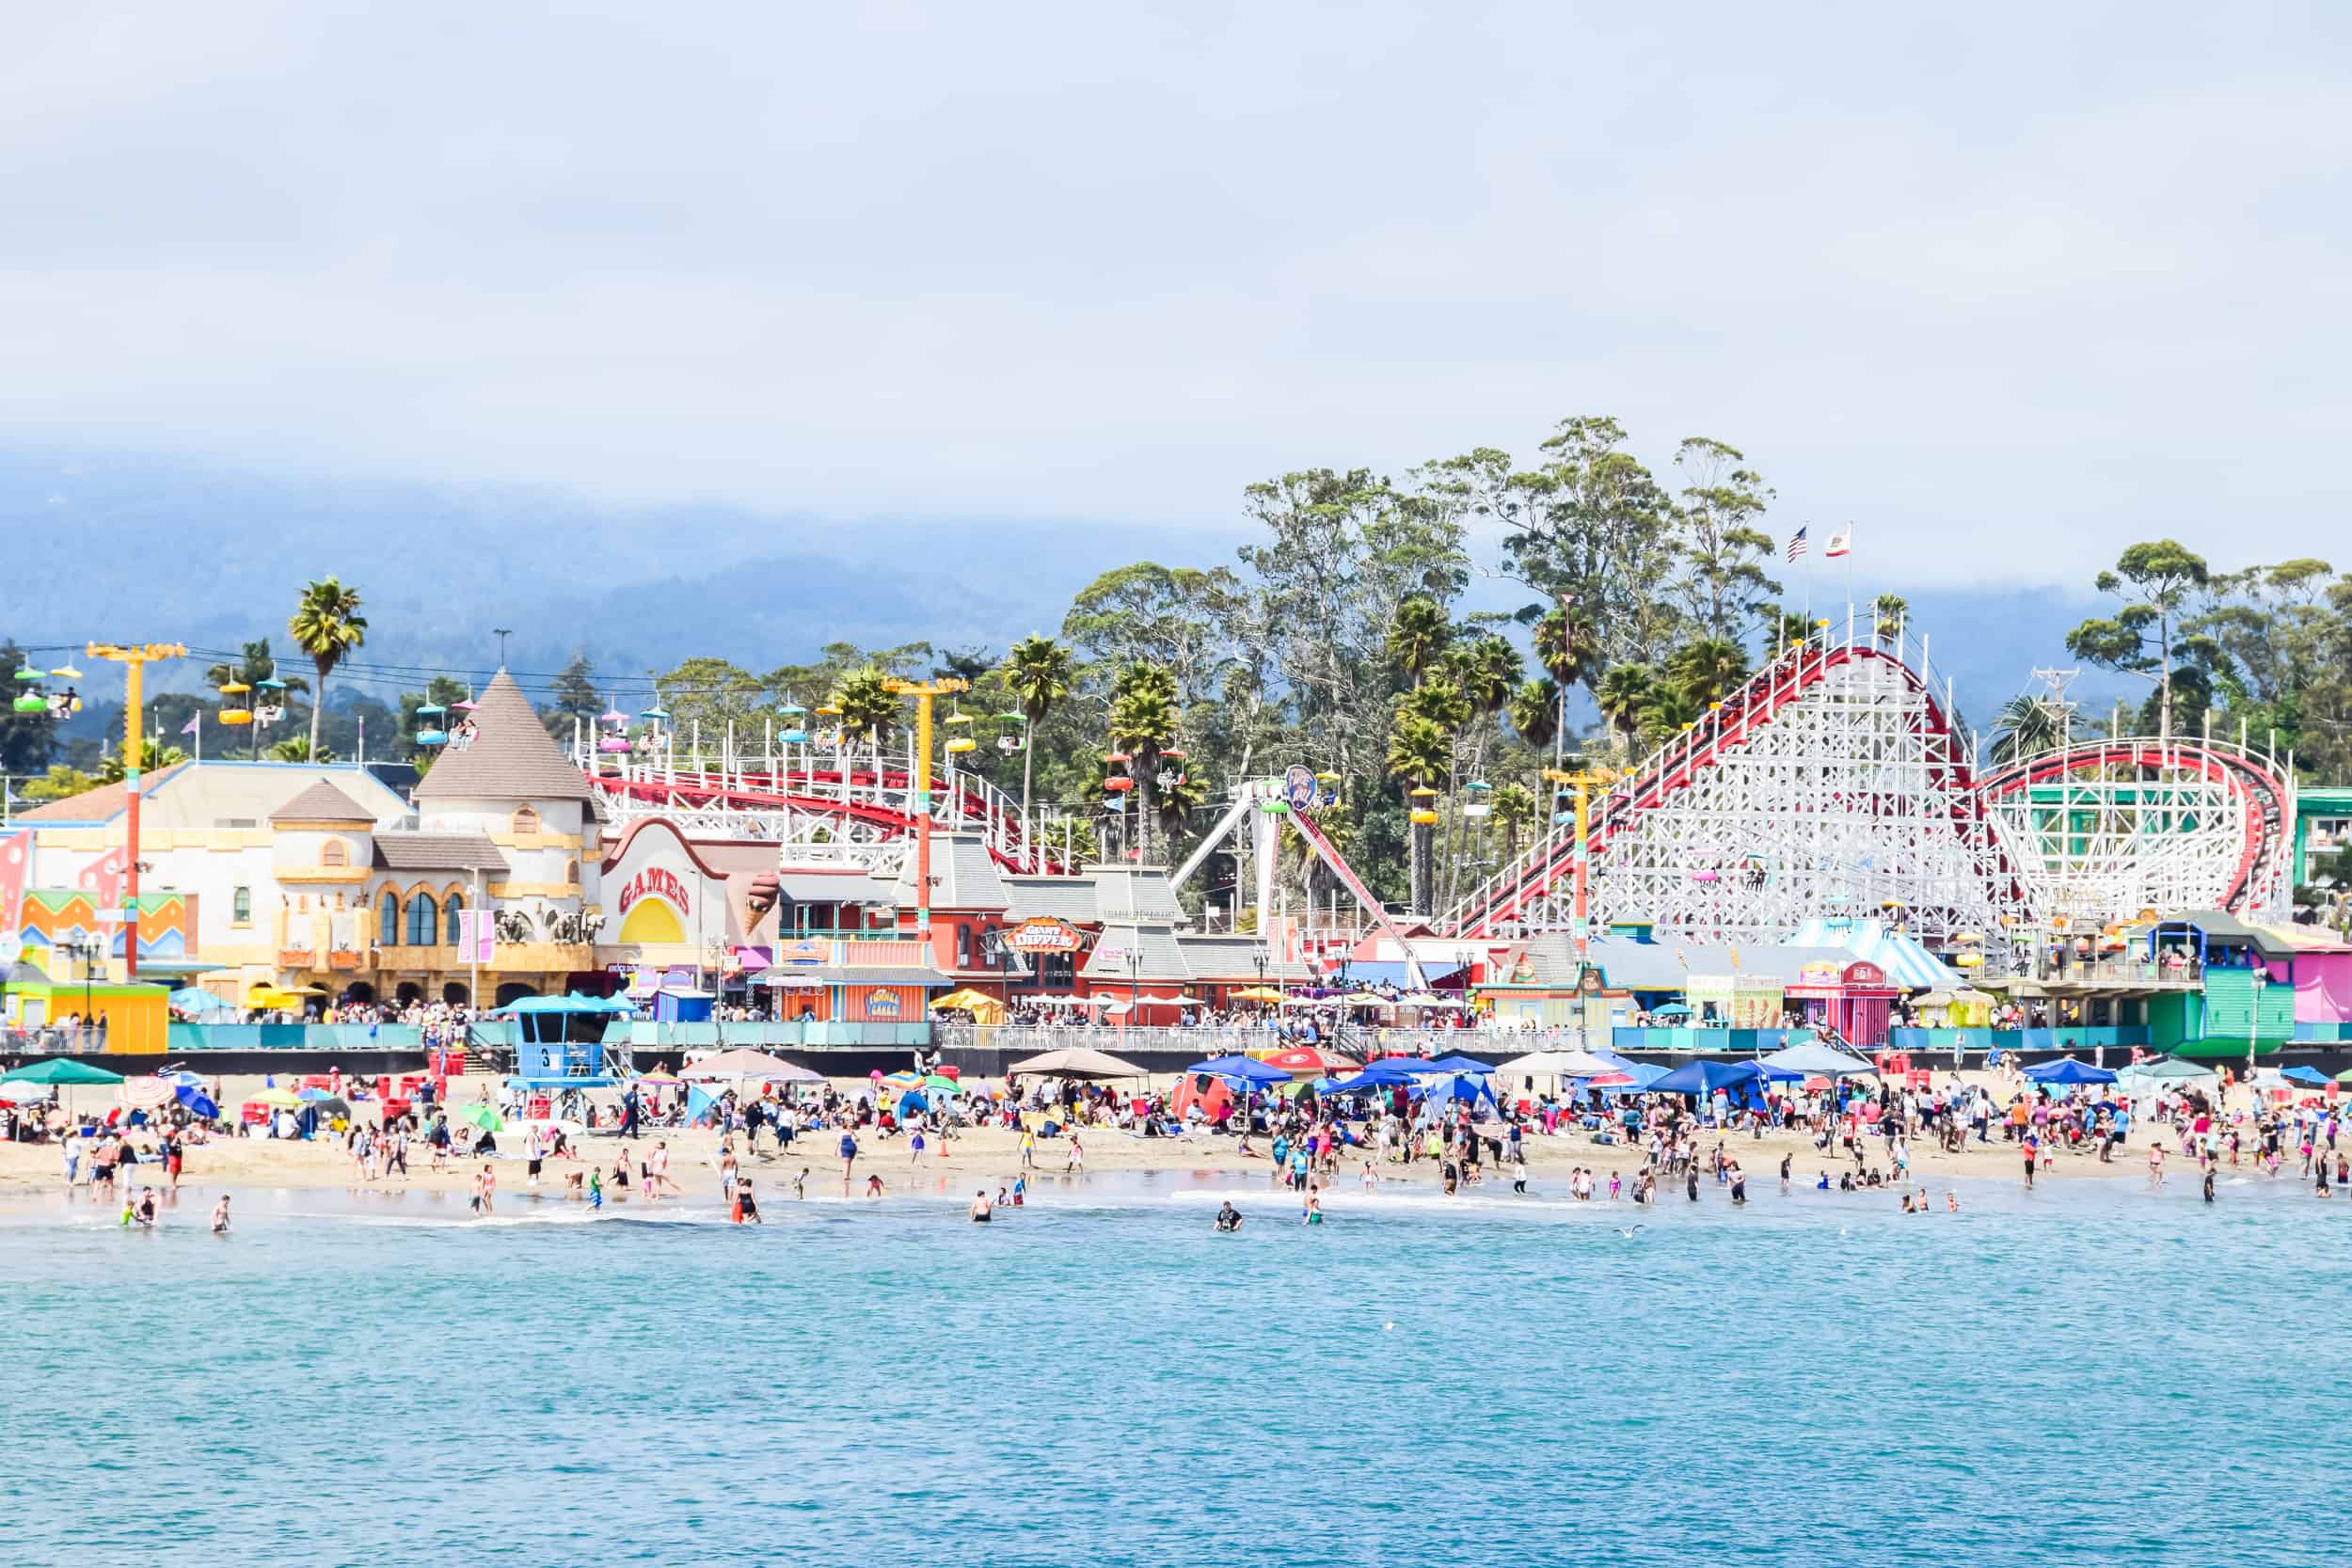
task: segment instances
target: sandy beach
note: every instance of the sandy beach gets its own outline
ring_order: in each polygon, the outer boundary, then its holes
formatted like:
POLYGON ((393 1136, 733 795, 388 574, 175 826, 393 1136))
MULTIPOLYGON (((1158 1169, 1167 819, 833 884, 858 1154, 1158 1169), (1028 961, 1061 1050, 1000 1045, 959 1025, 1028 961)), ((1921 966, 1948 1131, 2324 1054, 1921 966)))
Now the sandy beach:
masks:
MULTIPOLYGON (((928 1192, 967 1196, 984 1187, 991 1195, 1020 1174, 1020 1134, 1002 1127, 954 1132, 941 1150, 935 1134, 918 1165, 904 1134, 882 1134, 861 1129, 853 1194, 863 1202, 866 1176, 880 1174, 887 1193, 928 1192)), ((218 1187, 300 1189, 364 1187, 338 1142, 226 1137, 188 1146, 182 1183, 218 1187)), ((1085 1171, 1256 1174, 1274 1183, 1263 1138, 1253 1140, 1254 1157, 1238 1155, 1235 1139, 1198 1132, 1177 1139, 1145 1138, 1111 1129, 1081 1129, 1085 1171)), ((1571 1167, 1630 1175, 1645 1163, 1640 1142, 1599 1143, 1588 1132, 1565 1130, 1554 1137, 1533 1132, 1524 1140, 1532 1189, 1564 1188, 1571 1167)), ((741 1166, 773 1200, 805 1166, 809 1199, 844 1197, 835 1131, 820 1130, 799 1137, 788 1156, 778 1156, 771 1133, 741 1166)), ((1814 1147, 1809 1132, 1727 1133, 1722 1140, 1753 1182, 1776 1181, 1781 1159, 1792 1156, 1792 1178, 1809 1184, 1825 1169, 1833 1180, 1851 1164, 1814 1147)), ((1945 1179, 2021 1180, 2020 1155, 1995 1132, 1994 1140, 1947 1155, 1928 1139, 1911 1139, 1912 1186, 1933 1188, 1945 1179)), ((706 1128, 653 1128, 631 1143, 638 1161, 660 1140, 669 1145, 673 1176, 696 1201, 719 1197, 719 1135, 706 1128)), ((58 1191, 62 1181, 61 1154, 56 1145, 0 1144, 0 1205, 58 1191)), ((2137 1132, 2130 1145, 2103 1164, 2092 1151, 2059 1151, 2041 1179, 2144 1179, 2148 1139, 2137 1132)), ((410 1152, 411 1172, 378 1179, 373 1187, 468 1191, 478 1163, 453 1159, 445 1172, 431 1171, 430 1149, 419 1142, 410 1152)), ((548 1161, 540 1191, 562 1193, 567 1174, 595 1163, 609 1171, 621 1140, 599 1130, 586 1138, 583 1162, 548 1161)), ((1069 1173, 1067 1138, 1039 1139, 1031 1182, 1069 1173)), ((1382 1181, 1438 1189, 1437 1166, 1425 1160, 1379 1166, 1382 1181)), ((501 1194, 524 1190, 524 1162, 516 1148, 494 1160, 501 1194)), ((1354 1189, 1366 1156, 1342 1159, 1329 1185, 1354 1189)), ((232 1103, 261 1086, 261 1079, 230 1078, 223 1085, 232 1103)), ((71 1103, 81 1109, 110 1103, 103 1089, 79 1089, 71 1103)), ((1890 1168, 1883 1142, 1874 1137, 1867 1144, 1869 1166, 1890 1168)), ((161 1182, 161 1164, 135 1169, 130 1183, 161 1182)), ((466 1103, 483 1079, 453 1085, 453 1101, 466 1103)), ((1487 1188, 1509 1190, 1489 1169, 1487 1188)), ((2168 1150, 2177 1148, 2177 1138, 2161 1129, 2168 1150)), ((835 1086, 849 1093, 865 1085, 845 1081, 835 1086)), ((1716 1139, 1709 1133, 1701 1146, 1710 1155, 1716 1139)))

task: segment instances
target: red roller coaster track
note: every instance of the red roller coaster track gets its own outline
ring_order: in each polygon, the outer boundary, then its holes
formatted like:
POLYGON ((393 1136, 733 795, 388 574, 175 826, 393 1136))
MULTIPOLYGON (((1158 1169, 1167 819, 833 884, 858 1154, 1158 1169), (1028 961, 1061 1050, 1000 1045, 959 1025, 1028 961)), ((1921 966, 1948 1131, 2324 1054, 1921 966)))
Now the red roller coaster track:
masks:
POLYGON ((2229 786, 2239 816, 2243 849, 2218 907, 2239 913, 2276 870, 2284 852, 2290 826, 2286 790, 2275 775, 2242 753, 2196 741, 2160 741, 2142 738, 2090 742, 2045 754, 1987 777, 1979 789, 1988 805, 2037 785, 2054 784, 2088 768, 2109 773, 2128 767, 2137 774, 2157 769, 2194 772, 2229 786))
MULTIPOLYGON (((771 776, 740 774, 734 783, 714 782, 707 777, 683 773, 671 780, 626 780, 588 773, 590 785, 607 796, 624 797, 654 806, 752 812, 797 811, 867 823, 895 837, 913 833, 914 815, 872 802, 822 792, 842 789, 845 776, 838 770, 823 769, 771 776)), ((1020 837, 1019 825, 973 789, 960 789, 963 816, 999 829, 998 837, 1020 837)), ((912 786, 905 770, 850 769, 846 783, 850 789, 910 791, 912 786)), ((1008 870, 1024 870, 1020 859, 991 844, 990 852, 997 863, 1008 870)), ((1059 857, 1042 846, 1043 866, 1055 875, 1066 870, 1059 857)))

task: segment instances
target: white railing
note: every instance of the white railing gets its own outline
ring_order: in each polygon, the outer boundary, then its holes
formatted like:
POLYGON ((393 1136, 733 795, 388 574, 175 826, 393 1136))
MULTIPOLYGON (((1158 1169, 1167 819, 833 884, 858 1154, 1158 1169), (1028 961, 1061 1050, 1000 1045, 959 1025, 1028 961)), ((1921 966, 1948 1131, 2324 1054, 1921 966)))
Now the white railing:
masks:
MULTIPOLYGON (((1620 822, 1647 808, 1640 801, 1672 768, 1688 763, 1756 710, 1771 711, 1800 694, 1807 662, 1858 647, 1883 652, 1910 669, 1924 689, 1940 701, 1947 725, 1952 716, 1952 681, 1944 676, 1940 694, 1925 637, 1912 652, 1905 628, 1899 622, 1890 636, 1881 636, 1850 604, 1844 627, 1817 627, 1751 677, 1737 695, 1707 712, 1689 729, 1662 742, 1588 806, 1587 841, 1603 840, 1620 822)), ((1561 863, 1573 847, 1574 830, 1554 820, 1528 849, 1457 901, 1437 925, 1442 930, 1479 935, 1492 923, 1488 911, 1513 893, 1537 883, 1547 892, 1561 876, 1561 863)), ((1976 737, 1952 736, 1973 774, 1979 758, 1976 737)))
MULTIPOLYGON (((663 735, 660 749, 601 753, 583 725, 570 748, 574 763, 608 790, 610 810, 623 819, 660 815, 695 828, 773 840, 821 860, 847 858, 870 866, 893 868, 904 852, 904 841, 842 820, 851 807, 865 807, 905 816, 913 814, 914 760, 911 735, 901 753, 880 757, 850 745, 778 744, 771 731, 756 753, 739 751, 731 728, 709 755, 690 731, 682 764, 675 732, 663 735), (775 805, 751 799, 762 795, 780 798, 775 805)), ((1014 868, 1036 874, 1073 869, 1053 844, 1053 830, 1062 822, 1041 812, 1023 813, 1018 801, 977 772, 956 768, 949 754, 934 771, 930 816, 940 828, 980 831, 985 844, 1014 868)))

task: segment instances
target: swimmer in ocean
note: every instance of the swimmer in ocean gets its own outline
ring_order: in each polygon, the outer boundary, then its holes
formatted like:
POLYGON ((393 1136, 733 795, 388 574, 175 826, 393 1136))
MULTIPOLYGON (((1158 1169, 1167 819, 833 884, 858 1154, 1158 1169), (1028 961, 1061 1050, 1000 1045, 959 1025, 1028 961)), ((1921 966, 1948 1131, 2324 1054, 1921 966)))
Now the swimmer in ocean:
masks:
POLYGON ((989 1223, 992 1218, 992 1206, 984 1189, 977 1193, 969 1211, 969 1219, 975 1223, 989 1223))
POLYGON ((1243 1216, 1228 1199, 1222 1206, 1215 1220, 1215 1229, 1221 1233, 1236 1232, 1242 1227, 1243 1216))

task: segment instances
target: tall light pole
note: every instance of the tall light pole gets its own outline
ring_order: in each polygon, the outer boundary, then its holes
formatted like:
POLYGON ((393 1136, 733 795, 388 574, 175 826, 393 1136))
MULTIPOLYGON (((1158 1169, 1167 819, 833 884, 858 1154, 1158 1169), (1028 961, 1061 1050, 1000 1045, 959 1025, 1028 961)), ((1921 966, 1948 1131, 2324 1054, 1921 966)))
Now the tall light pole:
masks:
POLYGON ((958 693, 969 689, 968 681, 948 675, 922 683, 896 677, 885 682, 885 689, 916 699, 916 742, 913 804, 916 821, 916 845, 917 939, 928 950, 930 931, 930 858, 932 699, 938 695, 958 693))
POLYGON ((513 628, 497 627, 492 630, 499 640, 499 668, 502 670, 506 665, 506 640, 513 634, 513 628))
POLYGON ((126 795, 126 860, 122 907, 126 913, 126 982, 136 982, 137 970, 141 784, 143 749, 143 667, 147 661, 183 657, 187 649, 179 643, 152 643, 131 645, 103 644, 93 641, 87 644, 86 657, 122 662, 126 671, 124 776, 126 795))
POLYGON ((1574 771, 1553 768, 1543 771, 1546 781, 1574 788, 1574 813, 1572 941, 1581 970, 1588 955, 1589 788, 1609 782, 1616 776, 1608 768, 1586 768, 1574 771))

